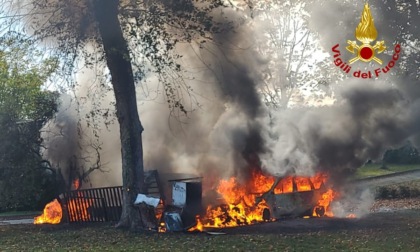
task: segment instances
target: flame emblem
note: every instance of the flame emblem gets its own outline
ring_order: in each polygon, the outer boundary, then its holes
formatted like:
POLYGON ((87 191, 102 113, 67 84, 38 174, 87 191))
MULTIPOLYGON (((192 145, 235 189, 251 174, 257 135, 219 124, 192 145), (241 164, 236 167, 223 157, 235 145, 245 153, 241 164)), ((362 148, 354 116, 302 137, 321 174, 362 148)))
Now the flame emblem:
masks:
POLYGON ((346 49, 353 54, 357 53, 357 56, 351 59, 349 62, 351 64, 359 60, 366 62, 370 62, 372 60, 376 61, 378 64, 382 64, 382 60, 381 60, 375 56, 375 53, 382 53, 386 48, 384 41, 377 41, 375 45, 370 45, 377 37, 377 31, 375 27, 373 18, 370 11, 369 4, 365 3, 360 22, 355 31, 356 39, 363 44, 359 46, 356 41, 347 40, 348 45, 346 49))

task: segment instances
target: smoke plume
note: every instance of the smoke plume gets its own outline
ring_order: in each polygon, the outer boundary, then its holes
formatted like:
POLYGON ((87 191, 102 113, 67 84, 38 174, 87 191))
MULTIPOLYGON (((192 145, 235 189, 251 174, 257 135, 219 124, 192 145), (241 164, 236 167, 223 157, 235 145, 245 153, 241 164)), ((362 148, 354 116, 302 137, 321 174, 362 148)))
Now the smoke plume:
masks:
POLYGON ((282 169, 293 170, 299 174, 307 174, 318 170, 329 171, 333 174, 351 174, 356 169, 364 164, 369 159, 378 160, 386 149, 400 144, 403 140, 416 133, 408 99, 404 97, 403 92, 380 81, 353 80, 346 81, 339 94, 337 103, 333 106, 329 107, 290 110, 290 111, 276 113, 274 127, 270 129, 272 137, 267 137, 270 141, 270 152, 262 155, 264 167, 272 173, 282 174, 282 169))
MULTIPOLYGON (((175 117, 167 105, 167 99, 160 89, 157 76, 149 74, 142 83, 137 83, 137 93, 140 118, 145 130, 143 134, 145 167, 163 172, 178 172, 200 174, 221 178, 235 175, 246 178, 251 167, 261 166, 265 172, 280 176, 290 172, 299 175, 310 175, 317 171, 328 171, 336 177, 345 177, 370 159, 379 159, 387 148, 394 147, 407 139, 420 139, 417 125, 420 119, 419 105, 420 89, 413 83, 403 82, 396 77, 382 81, 370 80, 347 79, 337 84, 336 104, 326 107, 300 108, 270 112, 262 102, 259 91, 263 79, 262 72, 269 58, 262 60, 256 50, 254 36, 263 36, 244 23, 233 30, 217 34, 205 43, 179 43, 175 50, 184 57, 180 60, 186 70, 183 74, 185 83, 194 90, 191 94, 184 90, 179 91, 183 97, 192 97, 191 101, 184 104, 189 112, 175 117)), ((89 120, 77 113, 64 101, 55 124, 56 131, 65 132, 68 139, 60 141, 52 137, 48 139, 49 148, 45 155, 57 165, 61 165, 73 155, 84 161, 86 170, 96 162, 83 159, 86 149, 76 150, 90 142, 89 138, 97 139, 102 145, 100 152, 104 172, 95 171, 91 176, 91 183, 95 186, 121 183, 121 161, 118 124, 108 125, 106 117, 98 118, 96 122, 102 130, 88 129, 89 120), (83 144, 73 139, 81 137, 76 127, 80 117, 83 122, 78 125, 90 133, 84 135, 83 144)), ((352 38, 362 10, 346 2, 331 1, 321 6, 312 6, 311 29, 320 34, 320 43, 328 53, 333 45, 352 38)), ((44 17, 58 25, 60 20, 78 20, 72 23, 63 23, 63 28, 80 35, 81 40, 85 38, 95 39, 95 31, 88 14, 89 6, 83 1, 50 1, 43 1, 52 8, 60 2, 64 5, 62 11, 44 16, 36 15, 32 18, 41 25, 44 17)), ((79 72, 78 84, 83 88, 74 93, 75 98, 101 100, 98 111, 108 111, 112 118, 112 94, 110 90, 96 98, 91 95, 99 89, 89 89, 97 73, 84 75, 79 72)), ((219 16, 214 17, 220 22, 225 19, 226 26, 237 21, 246 19, 241 12, 227 9, 219 16)), ((380 37, 386 23, 375 20, 380 37)), ((98 86, 109 86, 109 80, 99 80, 98 86)), ((83 115, 89 114, 90 105, 86 105, 83 115)))

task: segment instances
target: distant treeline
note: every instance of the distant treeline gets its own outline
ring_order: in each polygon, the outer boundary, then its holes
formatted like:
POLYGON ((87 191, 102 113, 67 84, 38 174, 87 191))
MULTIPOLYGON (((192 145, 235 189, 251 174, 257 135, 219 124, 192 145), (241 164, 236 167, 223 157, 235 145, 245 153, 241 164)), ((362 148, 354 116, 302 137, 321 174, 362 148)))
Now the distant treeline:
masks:
POLYGON ((384 163, 393 164, 415 164, 420 163, 420 158, 419 151, 410 143, 412 142, 407 142, 406 144, 401 147, 396 149, 392 149, 388 150, 384 153, 383 160, 384 163))

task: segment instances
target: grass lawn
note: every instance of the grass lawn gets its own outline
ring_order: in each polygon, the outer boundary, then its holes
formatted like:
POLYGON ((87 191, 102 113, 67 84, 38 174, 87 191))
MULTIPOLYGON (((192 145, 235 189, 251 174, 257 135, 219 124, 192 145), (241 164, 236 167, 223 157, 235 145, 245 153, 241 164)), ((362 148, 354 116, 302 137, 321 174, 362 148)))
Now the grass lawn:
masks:
POLYGON ((267 233, 254 232, 244 234, 210 235, 203 233, 167 233, 163 234, 151 233, 133 233, 116 229, 109 224, 91 224, 82 226, 65 224, 56 226, 48 225, 32 225, 0 226, 0 251, 148 251, 266 251, 403 251, 417 251, 420 246, 420 210, 412 216, 391 218, 388 216, 380 217, 387 221, 397 222, 391 225, 376 224, 376 219, 373 226, 357 222, 351 227, 343 227, 330 229, 321 227, 317 230, 309 230, 304 227, 299 227, 293 232, 286 232, 280 228, 274 229, 267 233))
POLYGON ((358 169, 355 175, 355 178, 364 178, 377 176, 389 174, 397 172, 401 172, 416 169, 420 169, 420 165, 419 164, 411 165, 399 165, 389 164, 387 165, 387 169, 381 169, 382 164, 367 164, 362 167, 358 169))

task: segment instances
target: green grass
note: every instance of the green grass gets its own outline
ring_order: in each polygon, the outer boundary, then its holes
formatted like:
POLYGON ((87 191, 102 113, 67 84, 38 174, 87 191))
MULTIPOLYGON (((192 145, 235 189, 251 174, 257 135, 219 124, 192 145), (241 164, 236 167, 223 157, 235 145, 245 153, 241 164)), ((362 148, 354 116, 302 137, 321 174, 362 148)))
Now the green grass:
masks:
POLYGON ((88 225, 83 227, 70 225, 50 226, 25 225, 13 226, 0 226, 0 251, 148 251, 262 251, 390 251, 417 251, 420 244, 420 221, 409 220, 405 223, 394 228, 385 227, 367 228, 340 229, 333 231, 321 231, 309 232, 304 229, 299 233, 282 233, 280 229, 271 234, 234 234, 213 236, 202 233, 194 234, 178 233, 174 234, 167 233, 163 234, 151 233, 132 233, 116 229, 108 224, 102 224, 88 225))
POLYGON ((419 164, 413 165, 398 165, 390 164, 386 165, 387 169, 383 169, 381 168, 382 164, 368 164, 358 169, 355 175, 355 178, 364 178, 377 176, 389 174, 397 172, 401 172, 416 169, 420 169, 420 165, 419 164))
MULTIPOLYGON (((407 182, 375 188, 376 194, 376 199, 386 199, 405 198, 420 197, 420 180, 415 180, 413 181, 407 182)), ((358 179, 372 177, 401 172, 407 171, 415 169, 420 169, 420 165, 400 165, 390 164, 386 165, 386 169, 383 169, 381 164, 367 164, 360 168, 359 168, 354 176, 355 179, 358 179)))

